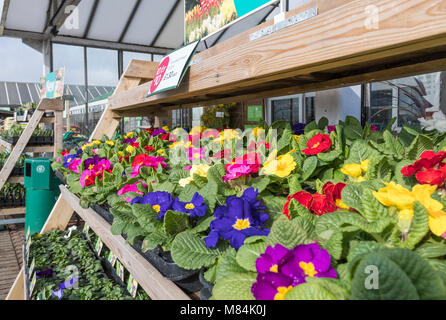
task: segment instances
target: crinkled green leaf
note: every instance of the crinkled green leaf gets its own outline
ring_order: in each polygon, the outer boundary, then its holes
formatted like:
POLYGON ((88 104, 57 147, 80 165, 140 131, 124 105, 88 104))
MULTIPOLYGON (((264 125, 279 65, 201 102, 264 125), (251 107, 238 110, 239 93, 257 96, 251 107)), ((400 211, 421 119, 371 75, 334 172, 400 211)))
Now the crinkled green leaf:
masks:
POLYGON ((212 292, 213 296, 216 300, 254 300, 254 297, 251 291, 251 287, 256 280, 257 274, 252 272, 247 272, 245 273, 232 274, 224 278, 216 283, 214 287, 212 292))

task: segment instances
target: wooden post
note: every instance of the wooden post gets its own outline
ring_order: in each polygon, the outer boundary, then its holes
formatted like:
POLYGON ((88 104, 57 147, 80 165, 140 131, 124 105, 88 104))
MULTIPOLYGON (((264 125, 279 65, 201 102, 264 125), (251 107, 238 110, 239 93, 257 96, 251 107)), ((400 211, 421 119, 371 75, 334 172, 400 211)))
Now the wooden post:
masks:
POLYGON ((63 111, 54 111, 55 115, 54 134, 54 156, 56 155, 57 151, 63 148, 63 136, 64 132, 63 127, 63 111))

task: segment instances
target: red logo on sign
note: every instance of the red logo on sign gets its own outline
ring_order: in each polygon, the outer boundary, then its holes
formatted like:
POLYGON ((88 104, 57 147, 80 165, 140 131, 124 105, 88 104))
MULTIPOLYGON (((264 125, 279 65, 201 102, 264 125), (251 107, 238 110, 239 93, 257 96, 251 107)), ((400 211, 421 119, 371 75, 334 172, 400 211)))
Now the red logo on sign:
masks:
POLYGON ((167 70, 167 68, 169 64, 169 57, 167 56, 160 64, 157 70, 154 78, 152 81, 150 89, 150 93, 153 93, 157 88, 161 82, 167 70))

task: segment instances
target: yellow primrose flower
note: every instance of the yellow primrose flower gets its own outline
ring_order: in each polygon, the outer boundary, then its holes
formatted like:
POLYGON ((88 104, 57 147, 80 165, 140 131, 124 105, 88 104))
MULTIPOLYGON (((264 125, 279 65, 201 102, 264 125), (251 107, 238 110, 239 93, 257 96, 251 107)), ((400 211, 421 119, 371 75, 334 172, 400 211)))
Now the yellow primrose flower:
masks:
POLYGON ((91 143, 98 145, 98 146, 102 143, 98 140, 96 140, 91 143))
POLYGON ((190 130, 189 134, 191 135, 195 135, 201 133, 202 133, 205 128, 206 127, 199 126, 195 126, 190 130))
POLYGON ((165 151, 162 149, 158 150, 156 152, 161 155, 165 155, 165 151))
POLYGON ((254 129, 253 127, 251 134, 255 136, 256 137, 258 137, 262 135, 263 133, 264 135, 265 130, 261 127, 255 127, 254 129))
POLYGON ((109 140, 105 142, 106 144, 112 147, 114 146, 114 142, 110 140, 109 140))
POLYGON ((207 173, 210 168, 210 166, 206 164, 199 164, 195 165, 192 165, 192 167, 190 171, 190 177, 193 177, 194 174, 197 174, 202 177, 207 177, 207 173))
POLYGON ((277 150, 273 150, 275 151, 271 152, 263 166, 261 173, 264 174, 269 175, 273 174, 281 178, 287 177, 295 168, 296 164, 293 157, 289 154, 282 155, 276 158, 277 154, 277 150))
POLYGON ((359 176, 358 178, 357 176, 356 182, 362 182, 367 180, 362 176, 359 176))
POLYGON ((123 156, 123 152, 122 151, 118 151, 118 154, 122 157, 123 156))
POLYGON ((299 135, 294 135, 294 139, 295 139, 298 144, 301 136, 299 135))
POLYGON ((162 129, 166 131, 166 132, 169 131, 169 127, 167 126, 163 126, 162 129))
POLYGON ((385 183, 386 187, 381 189, 377 192, 372 191, 375 197, 385 206, 396 206, 399 210, 398 215, 401 222, 406 225, 408 230, 410 226, 410 222, 413 216, 414 212, 413 206, 415 201, 419 201, 427 210, 429 217, 429 228, 433 234, 446 238, 446 212, 443 211, 444 205, 440 202, 430 197, 438 187, 425 184, 423 185, 415 185, 411 191, 393 182, 385 183))
POLYGON ((128 132, 125 136, 125 138, 133 138, 134 133, 132 132, 128 132))
POLYGON ((340 170, 342 173, 351 177, 359 177, 362 173, 361 165, 360 164, 352 163, 350 164, 345 164, 343 168, 340 170))
POLYGON ((184 187, 188 184, 193 181, 193 178, 192 177, 188 177, 186 178, 180 179, 179 182, 180 186, 184 187))
POLYGON ((342 199, 336 199, 336 205, 337 207, 349 210, 351 208, 343 203, 342 199))
POLYGON ((84 151, 85 148, 89 147, 93 147, 93 144, 91 143, 89 143, 84 145, 80 148, 84 151))
POLYGON ((225 140, 241 139, 239 132, 233 129, 225 129, 225 130, 220 132, 219 137, 213 140, 213 141, 217 143, 219 142, 222 144, 223 144, 225 140))
POLYGON ((183 141, 178 141, 180 142, 175 142, 170 145, 169 146, 170 149, 175 149, 177 148, 185 145, 183 141))
POLYGON ((368 170, 369 163, 369 159, 367 159, 362 161, 361 161, 360 165, 361 169, 363 172, 367 172, 368 170))
POLYGON ((128 153, 132 153, 134 151, 134 147, 130 145, 129 144, 126 148, 126 150, 128 153))

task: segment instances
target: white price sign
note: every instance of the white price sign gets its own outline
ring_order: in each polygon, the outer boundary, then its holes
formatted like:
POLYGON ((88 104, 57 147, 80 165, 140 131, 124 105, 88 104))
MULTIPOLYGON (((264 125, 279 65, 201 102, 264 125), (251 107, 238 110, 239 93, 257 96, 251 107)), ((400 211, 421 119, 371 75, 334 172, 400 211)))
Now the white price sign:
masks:
POLYGON ((151 84, 148 95, 149 96, 165 91, 177 88, 181 82, 186 72, 190 65, 191 59, 200 41, 196 41, 174 51, 163 58, 159 65, 154 78, 151 84))

